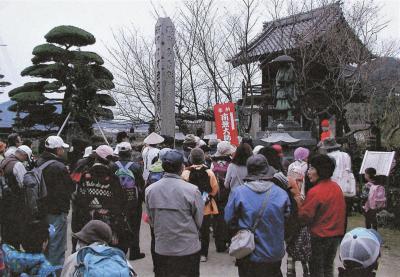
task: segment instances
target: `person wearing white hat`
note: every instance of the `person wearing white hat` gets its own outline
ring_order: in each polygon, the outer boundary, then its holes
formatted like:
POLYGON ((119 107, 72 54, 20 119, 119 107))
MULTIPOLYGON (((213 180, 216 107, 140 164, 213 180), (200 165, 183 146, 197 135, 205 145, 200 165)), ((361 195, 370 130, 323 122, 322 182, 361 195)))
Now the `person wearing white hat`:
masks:
POLYGON ((228 168, 232 160, 232 155, 235 151, 235 149, 228 141, 222 141, 217 144, 217 150, 212 159, 211 169, 214 173, 217 178, 219 185, 219 192, 217 195, 216 200, 219 212, 219 214, 214 217, 215 228, 214 229, 215 239, 215 243, 217 252, 225 252, 230 241, 229 231, 227 226, 224 220, 224 211, 229 195, 229 190, 224 185, 228 168))
POLYGON ((67 229, 68 223, 67 218, 70 208, 70 199, 75 187, 73 182, 65 165, 65 161, 64 157, 65 149, 69 148, 69 145, 65 143, 61 137, 57 136, 49 136, 45 142, 45 150, 37 161, 37 166, 41 166, 47 164, 42 171, 44 181, 46 185, 47 192, 47 196, 44 200, 43 203, 46 208, 46 213, 44 216, 47 222, 55 227, 55 234, 49 241, 47 257, 53 265, 62 265, 65 258, 65 252, 67 248, 67 229))
POLYGON ((23 222, 20 215, 21 205, 24 201, 24 195, 22 190, 23 186, 23 177, 27 171, 22 162, 28 161, 32 154, 32 150, 27 146, 23 145, 18 147, 13 154, 11 154, 2 161, 0 165, 0 168, 4 173, 5 184, 3 186, 3 191, 7 190, 10 192, 7 197, 5 194, 2 199, 4 204, 1 212, 2 222, 2 242, 13 246, 14 248, 19 249, 22 242, 22 236, 23 222))
POLYGON ((128 142, 122 142, 117 145, 116 150, 119 155, 119 160, 115 163, 118 168, 116 175, 119 176, 120 183, 124 190, 127 200, 127 204, 124 212, 126 216, 129 231, 126 231, 126 246, 130 249, 129 260, 135 260, 144 258, 145 254, 140 252, 140 235, 139 237, 141 223, 142 211, 142 204, 144 200, 144 186, 145 182, 143 178, 140 164, 132 160, 132 145, 128 142))
POLYGON ((378 260, 380 256, 380 250, 382 242, 382 239, 379 233, 373 229, 369 229, 358 227, 346 233, 340 245, 339 256, 340 259, 343 264, 343 267, 339 267, 339 277, 372 277, 376 276, 376 271, 378 268, 378 260))
POLYGON ((158 155, 160 150, 157 147, 157 145, 163 142, 164 142, 164 138, 156 133, 154 131, 143 140, 146 145, 142 152, 143 164, 144 162, 143 169, 143 180, 147 180, 149 173, 149 171, 150 167, 155 159, 158 155))

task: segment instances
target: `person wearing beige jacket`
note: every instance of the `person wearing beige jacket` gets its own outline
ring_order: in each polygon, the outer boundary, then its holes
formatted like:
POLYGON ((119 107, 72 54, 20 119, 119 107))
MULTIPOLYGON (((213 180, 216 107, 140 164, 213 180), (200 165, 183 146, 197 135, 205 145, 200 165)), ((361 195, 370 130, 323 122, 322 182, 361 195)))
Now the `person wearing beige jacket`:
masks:
POLYGON ((205 262, 207 261, 208 252, 210 236, 211 215, 215 215, 218 214, 218 209, 214 197, 217 195, 219 188, 217 180, 212 170, 208 169, 204 163, 205 157, 203 150, 199 148, 192 149, 189 157, 189 161, 192 165, 185 169, 182 174, 183 179, 198 186, 203 198, 205 202, 204 211, 204 216, 202 225, 200 229, 200 240, 201 242, 200 261, 205 262))

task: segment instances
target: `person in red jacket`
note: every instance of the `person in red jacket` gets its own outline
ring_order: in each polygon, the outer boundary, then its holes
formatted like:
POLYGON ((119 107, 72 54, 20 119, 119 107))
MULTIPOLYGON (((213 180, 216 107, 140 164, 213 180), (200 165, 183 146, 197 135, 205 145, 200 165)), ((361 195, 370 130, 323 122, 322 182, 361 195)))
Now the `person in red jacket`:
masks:
POLYGON ((289 185, 299 206, 298 214, 300 221, 309 226, 311 235, 311 241, 312 253, 310 261, 310 271, 311 277, 333 277, 333 265, 339 243, 345 232, 345 211, 346 207, 344 197, 341 189, 339 185, 330 179, 335 169, 335 163, 328 155, 315 155, 309 162, 308 176, 313 186, 308 192, 303 204, 299 196, 300 192, 294 186, 289 185))

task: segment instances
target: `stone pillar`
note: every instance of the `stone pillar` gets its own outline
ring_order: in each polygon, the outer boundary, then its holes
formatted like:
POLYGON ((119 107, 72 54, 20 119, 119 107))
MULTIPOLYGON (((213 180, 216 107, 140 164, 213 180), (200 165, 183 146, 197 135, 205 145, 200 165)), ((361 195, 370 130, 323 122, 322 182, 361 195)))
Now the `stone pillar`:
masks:
POLYGON ((155 96, 155 128, 157 133, 174 137, 175 133, 175 72, 174 49, 173 49, 175 42, 175 29, 170 17, 159 18, 156 24, 155 31, 155 36, 156 50, 155 57, 156 65, 155 96))
POLYGON ((258 132, 261 131, 260 124, 261 117, 258 111, 256 111, 251 115, 252 117, 252 122, 251 126, 250 135, 255 139, 257 135, 258 132))

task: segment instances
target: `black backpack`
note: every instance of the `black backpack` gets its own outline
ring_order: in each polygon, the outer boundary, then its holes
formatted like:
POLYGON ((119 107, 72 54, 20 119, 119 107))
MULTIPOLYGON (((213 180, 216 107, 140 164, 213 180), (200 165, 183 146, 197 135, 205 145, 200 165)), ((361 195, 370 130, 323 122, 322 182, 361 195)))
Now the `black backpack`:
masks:
POLYGON ((194 168, 193 167, 189 169, 190 173, 189 178, 189 182, 197 186, 202 194, 204 192, 211 193, 212 189, 210 181, 210 178, 207 172, 207 168, 203 165, 202 167, 198 169, 194 168))

